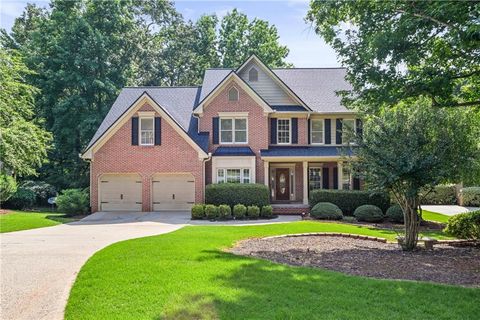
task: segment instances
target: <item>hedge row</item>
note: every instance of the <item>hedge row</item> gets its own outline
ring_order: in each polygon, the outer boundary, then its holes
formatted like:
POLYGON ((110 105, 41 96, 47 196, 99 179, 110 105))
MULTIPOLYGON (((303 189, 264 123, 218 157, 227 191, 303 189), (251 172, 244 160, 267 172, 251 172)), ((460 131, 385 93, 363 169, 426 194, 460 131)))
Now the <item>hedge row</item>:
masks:
POLYGON ((444 230, 448 234, 456 237, 461 239, 465 239, 480 240, 480 210, 476 211, 463 213, 450 217, 444 230))
POLYGON ((222 204, 224 205, 217 206, 210 204, 205 205, 201 204, 197 204, 192 207, 191 211, 191 215, 192 219, 224 220, 237 219, 258 219, 259 217, 266 218, 273 218, 273 209, 270 205, 262 206, 261 208, 255 205, 251 206, 246 206, 242 204, 237 204, 232 208, 228 205, 222 204))
POLYGON ((480 187, 466 187, 460 190, 460 196, 462 199, 462 205, 467 206, 480 207, 480 187))
POLYGON ((456 190, 455 185, 437 185, 431 190, 424 190, 420 192, 421 203, 427 205, 452 205, 457 203, 456 190))
POLYGON ((363 205, 374 205, 380 208, 384 213, 390 207, 390 199, 387 193, 371 193, 367 191, 341 190, 315 190, 310 193, 310 200, 309 198, 310 207, 313 208, 317 203, 324 202, 329 202, 334 204, 340 208, 345 215, 352 215, 357 208, 363 205))
POLYGON ((206 186, 205 197, 205 201, 207 204, 220 205, 225 204, 231 207, 235 206, 237 204, 242 204, 246 206, 256 206, 261 207, 269 205, 269 192, 268 187, 262 184, 243 184, 226 183, 222 184, 211 184, 206 186))

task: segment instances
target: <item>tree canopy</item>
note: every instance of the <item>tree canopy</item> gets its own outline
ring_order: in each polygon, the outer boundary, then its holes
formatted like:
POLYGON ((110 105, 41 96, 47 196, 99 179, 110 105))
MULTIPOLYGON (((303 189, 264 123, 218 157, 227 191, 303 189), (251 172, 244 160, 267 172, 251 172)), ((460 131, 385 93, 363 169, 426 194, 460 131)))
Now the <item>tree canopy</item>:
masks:
POLYGON ((480 2, 476 1, 386 1, 364 0, 357 1, 341 0, 332 1, 317 0, 312 1, 307 20, 314 24, 316 32, 324 38, 336 51, 342 64, 347 67, 347 78, 353 86, 353 95, 344 95, 344 101, 348 104, 355 100, 364 102, 365 106, 388 104, 394 104, 406 98, 424 96, 429 96, 434 106, 480 106, 480 26, 479 22, 480 2))

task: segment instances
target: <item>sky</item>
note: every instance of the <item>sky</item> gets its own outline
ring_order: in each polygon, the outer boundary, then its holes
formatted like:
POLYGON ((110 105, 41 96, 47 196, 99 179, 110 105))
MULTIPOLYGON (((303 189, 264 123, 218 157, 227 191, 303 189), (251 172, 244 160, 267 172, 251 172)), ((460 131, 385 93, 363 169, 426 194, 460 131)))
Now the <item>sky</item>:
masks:
MULTIPOLYGON (((202 15, 215 13, 220 19, 234 8, 246 14, 250 20, 256 17, 267 21, 277 27, 280 38, 280 43, 288 46, 290 52, 286 60, 296 67, 336 67, 340 66, 333 49, 324 42, 314 31, 313 27, 304 21, 308 8, 309 0, 282 0, 258 1, 250 0, 238 1, 212 0, 208 1, 176 0, 175 5, 176 9, 183 15, 185 19, 195 21, 202 15)), ((21 15, 27 3, 35 3, 42 7, 48 7, 49 0, 0 0, 0 27, 10 31, 15 18, 21 15)))

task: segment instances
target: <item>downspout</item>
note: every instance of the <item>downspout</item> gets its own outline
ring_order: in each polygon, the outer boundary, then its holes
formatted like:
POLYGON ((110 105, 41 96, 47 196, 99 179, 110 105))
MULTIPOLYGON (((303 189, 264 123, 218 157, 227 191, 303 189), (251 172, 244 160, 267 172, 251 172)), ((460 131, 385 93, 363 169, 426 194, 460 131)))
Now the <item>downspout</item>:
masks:
POLYGON ((202 174, 203 186, 202 184, 203 192, 203 201, 205 204, 205 199, 206 183, 205 179, 206 177, 205 170, 205 166, 206 162, 211 160, 212 158, 212 154, 210 151, 207 158, 202 159, 202 174))

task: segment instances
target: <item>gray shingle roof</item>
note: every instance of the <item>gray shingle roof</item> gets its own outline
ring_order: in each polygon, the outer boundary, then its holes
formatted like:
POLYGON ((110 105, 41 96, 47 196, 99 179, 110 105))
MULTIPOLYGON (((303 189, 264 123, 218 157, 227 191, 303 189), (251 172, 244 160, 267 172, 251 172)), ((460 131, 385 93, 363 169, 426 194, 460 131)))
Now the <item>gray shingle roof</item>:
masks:
POLYGON ((210 92, 214 90, 217 85, 231 72, 232 72, 232 69, 206 69, 202 85, 202 89, 199 101, 202 101, 210 92))

